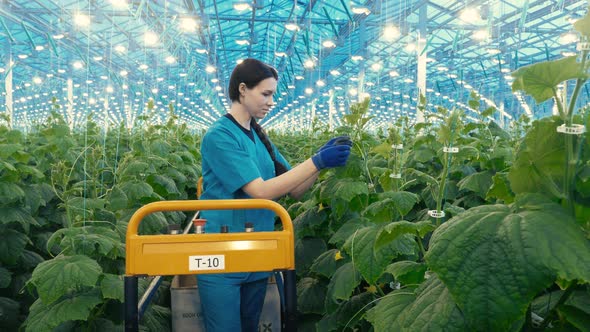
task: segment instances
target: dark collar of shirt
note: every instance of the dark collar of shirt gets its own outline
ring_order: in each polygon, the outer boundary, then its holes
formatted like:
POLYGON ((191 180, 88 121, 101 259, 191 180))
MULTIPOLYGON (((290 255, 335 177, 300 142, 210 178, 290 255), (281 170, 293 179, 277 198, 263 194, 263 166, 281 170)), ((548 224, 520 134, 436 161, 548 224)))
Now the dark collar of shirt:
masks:
POLYGON ((254 142, 255 142, 254 136, 252 130, 249 130, 245 128, 237 122, 237 120, 229 113, 228 113, 224 115, 224 116, 231 120, 235 125, 239 128, 254 142))

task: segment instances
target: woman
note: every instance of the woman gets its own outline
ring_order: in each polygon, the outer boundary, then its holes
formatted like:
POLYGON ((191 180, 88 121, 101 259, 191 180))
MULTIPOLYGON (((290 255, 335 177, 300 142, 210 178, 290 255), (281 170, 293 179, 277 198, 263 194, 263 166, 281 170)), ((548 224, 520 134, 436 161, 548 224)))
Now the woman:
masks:
MULTIPOLYGON (((278 73, 274 68, 254 59, 246 59, 233 70, 229 84, 229 97, 232 102, 230 112, 215 122, 209 129, 203 138, 201 146, 203 181, 203 193, 200 199, 238 199, 249 198, 276 199, 287 194, 298 199, 309 189, 317 178, 320 170, 324 168, 344 166, 349 156, 351 141, 346 137, 334 138, 327 143, 312 157, 292 169, 289 164, 272 143, 256 121, 265 117, 274 104, 273 96, 277 88, 278 73)), ((248 273, 205 274, 198 276, 198 284, 207 332, 258 331, 258 323, 265 296, 268 272, 248 273)), ((275 213, 268 210, 221 210, 217 211, 202 211, 201 216, 207 220, 206 232, 218 233, 222 226, 230 232, 243 232, 246 221, 253 223, 255 231, 273 231, 275 213)))

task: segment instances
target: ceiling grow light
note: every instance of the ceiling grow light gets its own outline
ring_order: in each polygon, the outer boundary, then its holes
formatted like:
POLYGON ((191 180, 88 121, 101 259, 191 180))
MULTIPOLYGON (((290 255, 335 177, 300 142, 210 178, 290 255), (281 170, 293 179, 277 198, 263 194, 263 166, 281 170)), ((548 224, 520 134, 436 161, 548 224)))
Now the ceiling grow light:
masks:
POLYGON ((185 31, 186 32, 193 32, 195 31, 197 27, 197 23, 195 19, 189 17, 185 17, 180 19, 180 24, 181 30, 185 31))
POLYGON ((249 3, 243 2, 234 2, 233 4, 233 8, 237 11, 241 11, 250 10, 252 9, 252 7, 249 3))
POLYGON ((285 24, 285 28, 290 31, 295 31, 299 30, 299 26, 295 23, 290 22, 290 23, 285 24))

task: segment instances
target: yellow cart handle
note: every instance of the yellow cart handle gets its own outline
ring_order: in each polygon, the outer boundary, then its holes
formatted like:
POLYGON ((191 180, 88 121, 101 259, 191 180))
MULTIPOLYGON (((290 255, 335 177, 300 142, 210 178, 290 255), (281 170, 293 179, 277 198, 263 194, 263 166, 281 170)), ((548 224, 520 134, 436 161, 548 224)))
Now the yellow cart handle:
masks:
POLYGON ((168 275, 214 273, 249 272, 294 269, 294 230, 289 214, 281 205, 271 200, 257 199, 235 199, 231 200, 198 200, 153 202, 138 209, 131 218, 128 224, 126 236, 126 275, 168 275), (139 223, 150 213, 167 211, 210 210, 231 210, 234 209, 267 209, 272 211, 281 219, 283 231, 190 234, 172 235, 138 235, 139 223), (212 263, 203 267, 203 262, 212 263))
POLYGON ((137 235, 139 225, 142 219, 150 213, 168 211, 188 211, 244 209, 265 209, 272 210, 281 220, 284 231, 292 233, 293 229, 292 223, 288 212, 279 204, 271 200, 259 199, 234 199, 230 200, 199 200, 177 201, 167 201, 153 202, 146 205, 137 210, 129 221, 126 235, 126 239, 129 240, 130 236, 137 235))
POLYGON ((236 199, 232 200, 202 200, 153 202, 138 209, 129 221, 126 236, 125 314, 125 331, 138 331, 138 275, 169 275, 248 272, 282 270, 285 277, 285 311, 282 331, 295 332, 297 324, 296 303, 296 280, 294 250, 294 235, 292 222, 286 210, 276 202, 262 199, 236 199), (143 218, 151 213, 168 211, 213 210, 228 210, 232 209, 270 209, 281 219, 283 231, 259 232, 164 235, 137 235, 138 227, 143 218))

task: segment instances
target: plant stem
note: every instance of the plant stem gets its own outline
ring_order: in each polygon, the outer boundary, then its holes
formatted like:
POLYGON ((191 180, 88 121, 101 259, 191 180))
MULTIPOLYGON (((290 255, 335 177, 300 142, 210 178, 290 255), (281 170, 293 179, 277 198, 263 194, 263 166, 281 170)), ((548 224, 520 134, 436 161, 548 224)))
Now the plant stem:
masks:
POLYGON ((425 249, 422 243, 420 235, 418 231, 416 231, 416 241, 418 245, 420 251, 421 257, 421 259, 425 256, 426 252, 425 253, 425 249))
POLYGON ((532 313, 531 306, 532 305, 529 305, 526 312, 525 318, 524 331, 529 331, 532 326, 531 311, 532 313))
MULTIPOLYGON (((573 118, 574 108, 580 91, 582 87, 586 81, 586 78, 578 78, 576 81, 576 85, 570 101, 568 109, 569 123, 570 125, 573 118)), ((583 50, 581 56, 581 67, 583 71, 586 71, 586 64, 587 60, 588 52, 587 50, 583 50)))
POLYGON ((366 174, 368 178, 370 184, 373 184, 373 188, 374 188, 374 184, 370 174, 370 170, 368 168, 368 160, 367 156, 364 152, 363 146, 360 144, 355 142, 355 144, 363 161, 363 164, 366 171, 366 174))
MULTIPOLYGON (((446 185, 446 180, 448 175, 448 171, 451 160, 451 156, 449 151, 449 153, 445 153, 445 160, 444 162, 442 176, 440 184, 438 189, 436 211, 438 212, 442 211, 442 202, 444 194, 444 190, 446 185)), ((436 222, 436 226, 440 226, 441 220, 443 218, 437 218, 436 222)))
POLYGON ((574 206, 573 202, 574 198, 573 182, 577 160, 574 155, 573 138, 571 134, 565 134, 566 156, 566 165, 564 175, 564 190, 566 197, 566 210, 569 211, 572 216, 574 216, 574 206))
POLYGON ((553 308, 546 316, 541 325, 539 329, 544 330, 548 325, 551 321, 555 315, 558 307, 564 303, 574 291, 574 286, 569 286, 565 291, 561 297, 553 308))
MULTIPOLYGON (((399 159, 398 156, 399 154, 397 149, 394 149, 394 163, 393 167, 394 173, 395 174, 401 173, 399 171, 400 168, 401 170, 401 165, 398 164, 402 163, 397 159, 399 159)), ((394 184, 394 189, 396 192, 399 191, 399 180, 401 179, 395 179, 393 180, 394 184)))
POLYGON ((564 105, 558 95, 555 87, 553 87, 552 90, 554 100, 559 112, 561 118, 565 121, 566 121, 567 115, 565 114, 564 105))
POLYGON ((377 283, 376 285, 373 286, 375 286, 377 291, 381 297, 385 296, 385 294, 381 288, 377 283))
MULTIPOLYGON (((576 168, 578 161, 578 157, 574 152, 574 140, 572 134, 565 134, 566 156, 566 162, 564 176, 564 191, 567 198, 565 203, 567 211, 573 216, 575 215, 573 200, 574 200, 574 195, 573 184, 576 168)), ((574 109, 580 90, 587 80, 584 78, 578 78, 568 106, 568 110, 564 117, 565 127, 572 127, 574 113, 574 109)), ((585 72, 586 59, 589 51, 583 51, 581 58, 581 66, 585 72)))

